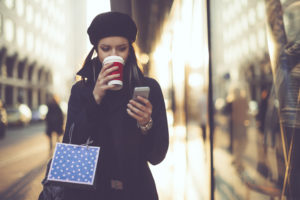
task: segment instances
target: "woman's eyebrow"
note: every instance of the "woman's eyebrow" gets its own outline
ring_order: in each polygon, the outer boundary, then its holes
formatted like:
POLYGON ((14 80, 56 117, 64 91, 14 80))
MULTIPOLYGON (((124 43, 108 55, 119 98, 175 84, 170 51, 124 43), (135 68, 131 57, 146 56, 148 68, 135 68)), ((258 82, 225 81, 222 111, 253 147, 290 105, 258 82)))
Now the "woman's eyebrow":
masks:
MULTIPOLYGON (((113 45, 105 44, 99 44, 99 46, 110 47, 113 45)), ((118 47, 128 46, 128 44, 124 43, 125 44, 115 45, 118 47)))
POLYGON ((129 45, 125 43, 123 44, 117 45, 117 47, 120 47, 127 46, 129 45))
POLYGON ((99 44, 99 46, 103 46, 108 47, 111 45, 105 44, 99 44))

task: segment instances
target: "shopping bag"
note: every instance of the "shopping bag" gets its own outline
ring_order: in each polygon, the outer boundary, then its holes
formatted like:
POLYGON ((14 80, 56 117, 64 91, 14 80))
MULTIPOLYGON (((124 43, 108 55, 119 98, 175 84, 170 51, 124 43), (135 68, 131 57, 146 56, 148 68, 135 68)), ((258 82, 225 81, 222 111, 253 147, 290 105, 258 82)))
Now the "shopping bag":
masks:
POLYGON ((100 147, 96 146, 89 146, 92 142, 89 138, 85 144, 81 145, 71 144, 72 135, 74 124, 72 124, 69 133, 70 143, 56 143, 56 145, 52 160, 47 177, 47 182, 59 184, 67 186, 84 188, 95 189, 95 185, 96 171, 98 163, 100 152, 100 147))
POLYGON ((57 143, 55 149, 47 179, 50 182, 54 182, 66 185, 91 188, 95 188, 95 181, 97 165, 100 151, 100 147, 92 146, 78 145, 62 143, 57 143))

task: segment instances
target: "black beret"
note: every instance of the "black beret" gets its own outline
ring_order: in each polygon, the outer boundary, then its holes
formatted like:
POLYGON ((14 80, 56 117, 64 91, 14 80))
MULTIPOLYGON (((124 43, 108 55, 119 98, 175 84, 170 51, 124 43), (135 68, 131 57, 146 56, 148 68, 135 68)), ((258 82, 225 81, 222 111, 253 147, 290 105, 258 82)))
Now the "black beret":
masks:
POLYGON ((105 12, 107 13, 102 13, 98 15, 94 18, 87 31, 91 43, 91 45, 92 43, 95 47, 101 38, 112 36, 122 36, 128 39, 129 42, 131 43, 135 41, 137 32, 137 28, 135 23, 129 15, 123 13, 117 12, 105 12))

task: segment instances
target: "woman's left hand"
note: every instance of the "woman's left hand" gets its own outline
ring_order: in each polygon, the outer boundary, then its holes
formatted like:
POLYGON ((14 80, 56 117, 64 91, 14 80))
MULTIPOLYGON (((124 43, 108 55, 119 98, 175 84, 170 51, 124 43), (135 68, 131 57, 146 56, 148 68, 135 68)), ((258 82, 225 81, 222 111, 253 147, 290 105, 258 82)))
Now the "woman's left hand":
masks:
POLYGON ((140 96, 138 96, 136 100, 132 99, 131 99, 127 105, 127 113, 132 117, 137 120, 138 124, 142 126, 146 125, 150 120, 151 119, 152 109, 152 105, 149 100, 140 96))

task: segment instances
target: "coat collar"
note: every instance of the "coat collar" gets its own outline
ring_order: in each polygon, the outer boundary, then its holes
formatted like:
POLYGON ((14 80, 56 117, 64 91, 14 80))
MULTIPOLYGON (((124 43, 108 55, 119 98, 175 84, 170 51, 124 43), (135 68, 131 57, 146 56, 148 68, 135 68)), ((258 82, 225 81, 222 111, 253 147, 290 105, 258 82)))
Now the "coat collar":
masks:
POLYGON ((76 73, 77 75, 92 81, 95 83, 95 82, 97 78, 99 73, 102 66, 98 58, 96 58, 98 57, 94 58, 85 63, 85 65, 76 73))

